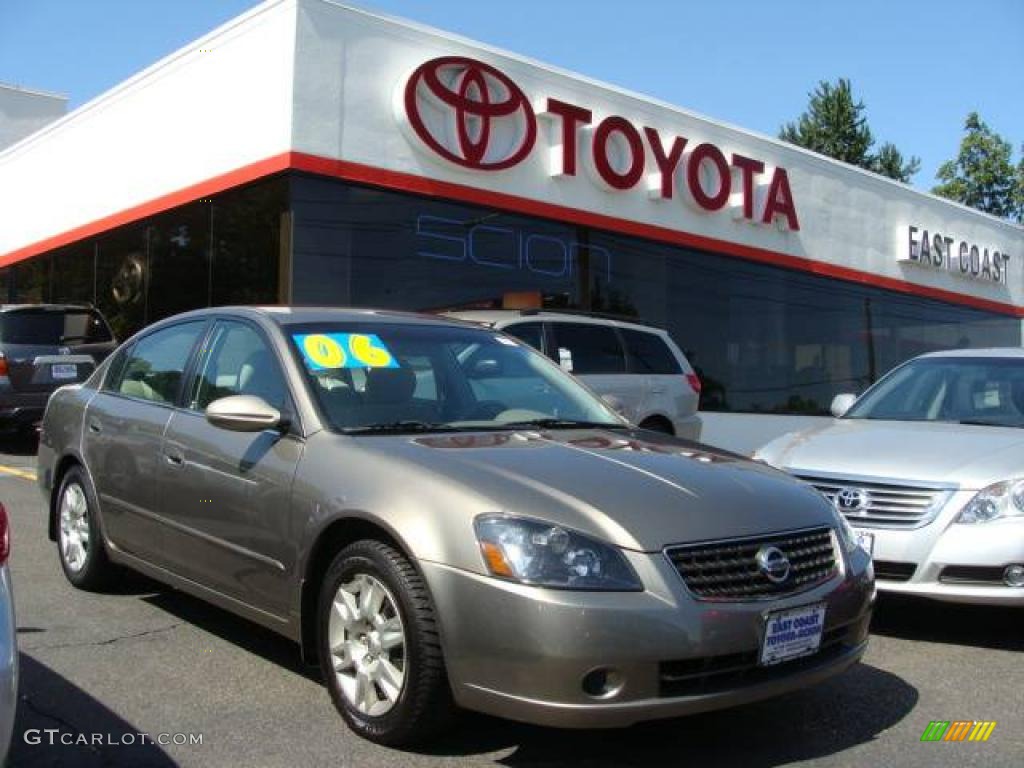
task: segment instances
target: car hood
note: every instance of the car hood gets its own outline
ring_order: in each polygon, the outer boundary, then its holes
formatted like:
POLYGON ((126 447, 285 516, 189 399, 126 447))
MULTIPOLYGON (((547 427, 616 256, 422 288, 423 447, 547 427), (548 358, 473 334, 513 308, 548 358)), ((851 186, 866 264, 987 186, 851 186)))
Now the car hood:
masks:
POLYGON ((1024 429, 953 424, 949 423, 840 419, 800 432, 782 436, 757 451, 755 456, 773 465, 798 474, 848 475, 856 477, 908 480, 939 485, 955 484, 966 490, 979 490, 995 482, 1024 474, 1024 429))
POLYGON ((375 439, 372 448, 383 462, 389 460, 443 477, 491 503, 495 512, 529 516, 574 528, 631 549, 656 552, 668 544, 757 535, 775 531, 833 524, 832 508, 815 490, 765 465, 695 443, 633 431, 588 429, 516 432, 497 432, 375 439))

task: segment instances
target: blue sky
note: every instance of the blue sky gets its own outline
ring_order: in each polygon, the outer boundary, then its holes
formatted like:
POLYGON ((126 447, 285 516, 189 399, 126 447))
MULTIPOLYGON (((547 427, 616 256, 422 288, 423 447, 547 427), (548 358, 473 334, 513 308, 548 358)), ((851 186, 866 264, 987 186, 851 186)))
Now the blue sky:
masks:
MULTIPOLYGON (((870 125, 879 141, 892 141, 905 153, 923 158, 914 186, 928 190, 940 163, 956 154, 966 114, 973 110, 1014 145, 1016 161, 1024 141, 1024 0, 859 0, 852 2, 801 0, 733 0, 729 2, 680 0, 376 0, 358 5, 426 23, 671 102, 713 118, 771 135, 805 108, 808 94, 818 80, 849 77, 866 106, 870 125)), ((249 0, 0 0, 0 81, 69 95, 74 108, 256 3, 249 0)))

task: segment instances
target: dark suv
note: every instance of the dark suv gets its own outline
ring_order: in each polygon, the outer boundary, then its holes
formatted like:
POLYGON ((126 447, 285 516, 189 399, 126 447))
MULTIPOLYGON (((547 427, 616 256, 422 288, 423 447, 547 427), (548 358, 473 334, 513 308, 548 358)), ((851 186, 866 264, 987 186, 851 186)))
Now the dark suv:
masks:
POLYGON ((41 421, 49 395, 59 386, 84 381, 99 363, 116 348, 117 343, 105 319, 97 310, 87 305, 40 304, 36 305, 0 305, 0 431, 7 432, 34 427, 41 421))

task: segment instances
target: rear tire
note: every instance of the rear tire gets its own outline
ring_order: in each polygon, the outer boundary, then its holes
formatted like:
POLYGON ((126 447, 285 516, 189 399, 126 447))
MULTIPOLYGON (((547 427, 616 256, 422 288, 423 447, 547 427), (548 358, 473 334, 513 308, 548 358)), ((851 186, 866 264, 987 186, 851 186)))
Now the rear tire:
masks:
POLYGON ((98 524, 95 495, 84 471, 79 465, 69 469, 62 478, 55 505, 58 553, 62 569, 69 582, 77 588, 89 591, 99 591, 111 583, 116 571, 115 566, 109 561, 98 524))
POLYGON ((370 741, 391 746, 404 746, 436 737, 451 722, 455 709, 448 681, 433 604, 421 576, 403 554, 387 544, 377 540, 362 540, 345 547, 333 560, 324 577, 318 603, 318 648, 322 672, 332 700, 350 729, 370 741))

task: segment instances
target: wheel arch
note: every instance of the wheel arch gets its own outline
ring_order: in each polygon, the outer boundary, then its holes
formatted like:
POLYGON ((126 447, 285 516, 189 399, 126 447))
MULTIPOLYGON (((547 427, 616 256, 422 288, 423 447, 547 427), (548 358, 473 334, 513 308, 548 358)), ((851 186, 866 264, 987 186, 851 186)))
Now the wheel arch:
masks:
POLYGON ((675 426, 668 416, 659 412, 652 412, 644 415, 637 425, 643 428, 648 428, 643 425, 657 424, 664 427, 665 431, 672 436, 676 434, 675 426))
MULTIPOLYGON (((346 546, 359 540, 370 539, 381 541, 393 547, 405 557, 423 579, 423 574, 411 550, 396 532, 378 520, 354 514, 333 519, 318 533, 309 551, 303 570, 299 600, 299 637, 302 659, 306 664, 318 664, 317 635, 317 606, 321 582, 335 555, 346 546)), ((429 587, 424 578, 424 582, 429 594, 429 587)))

